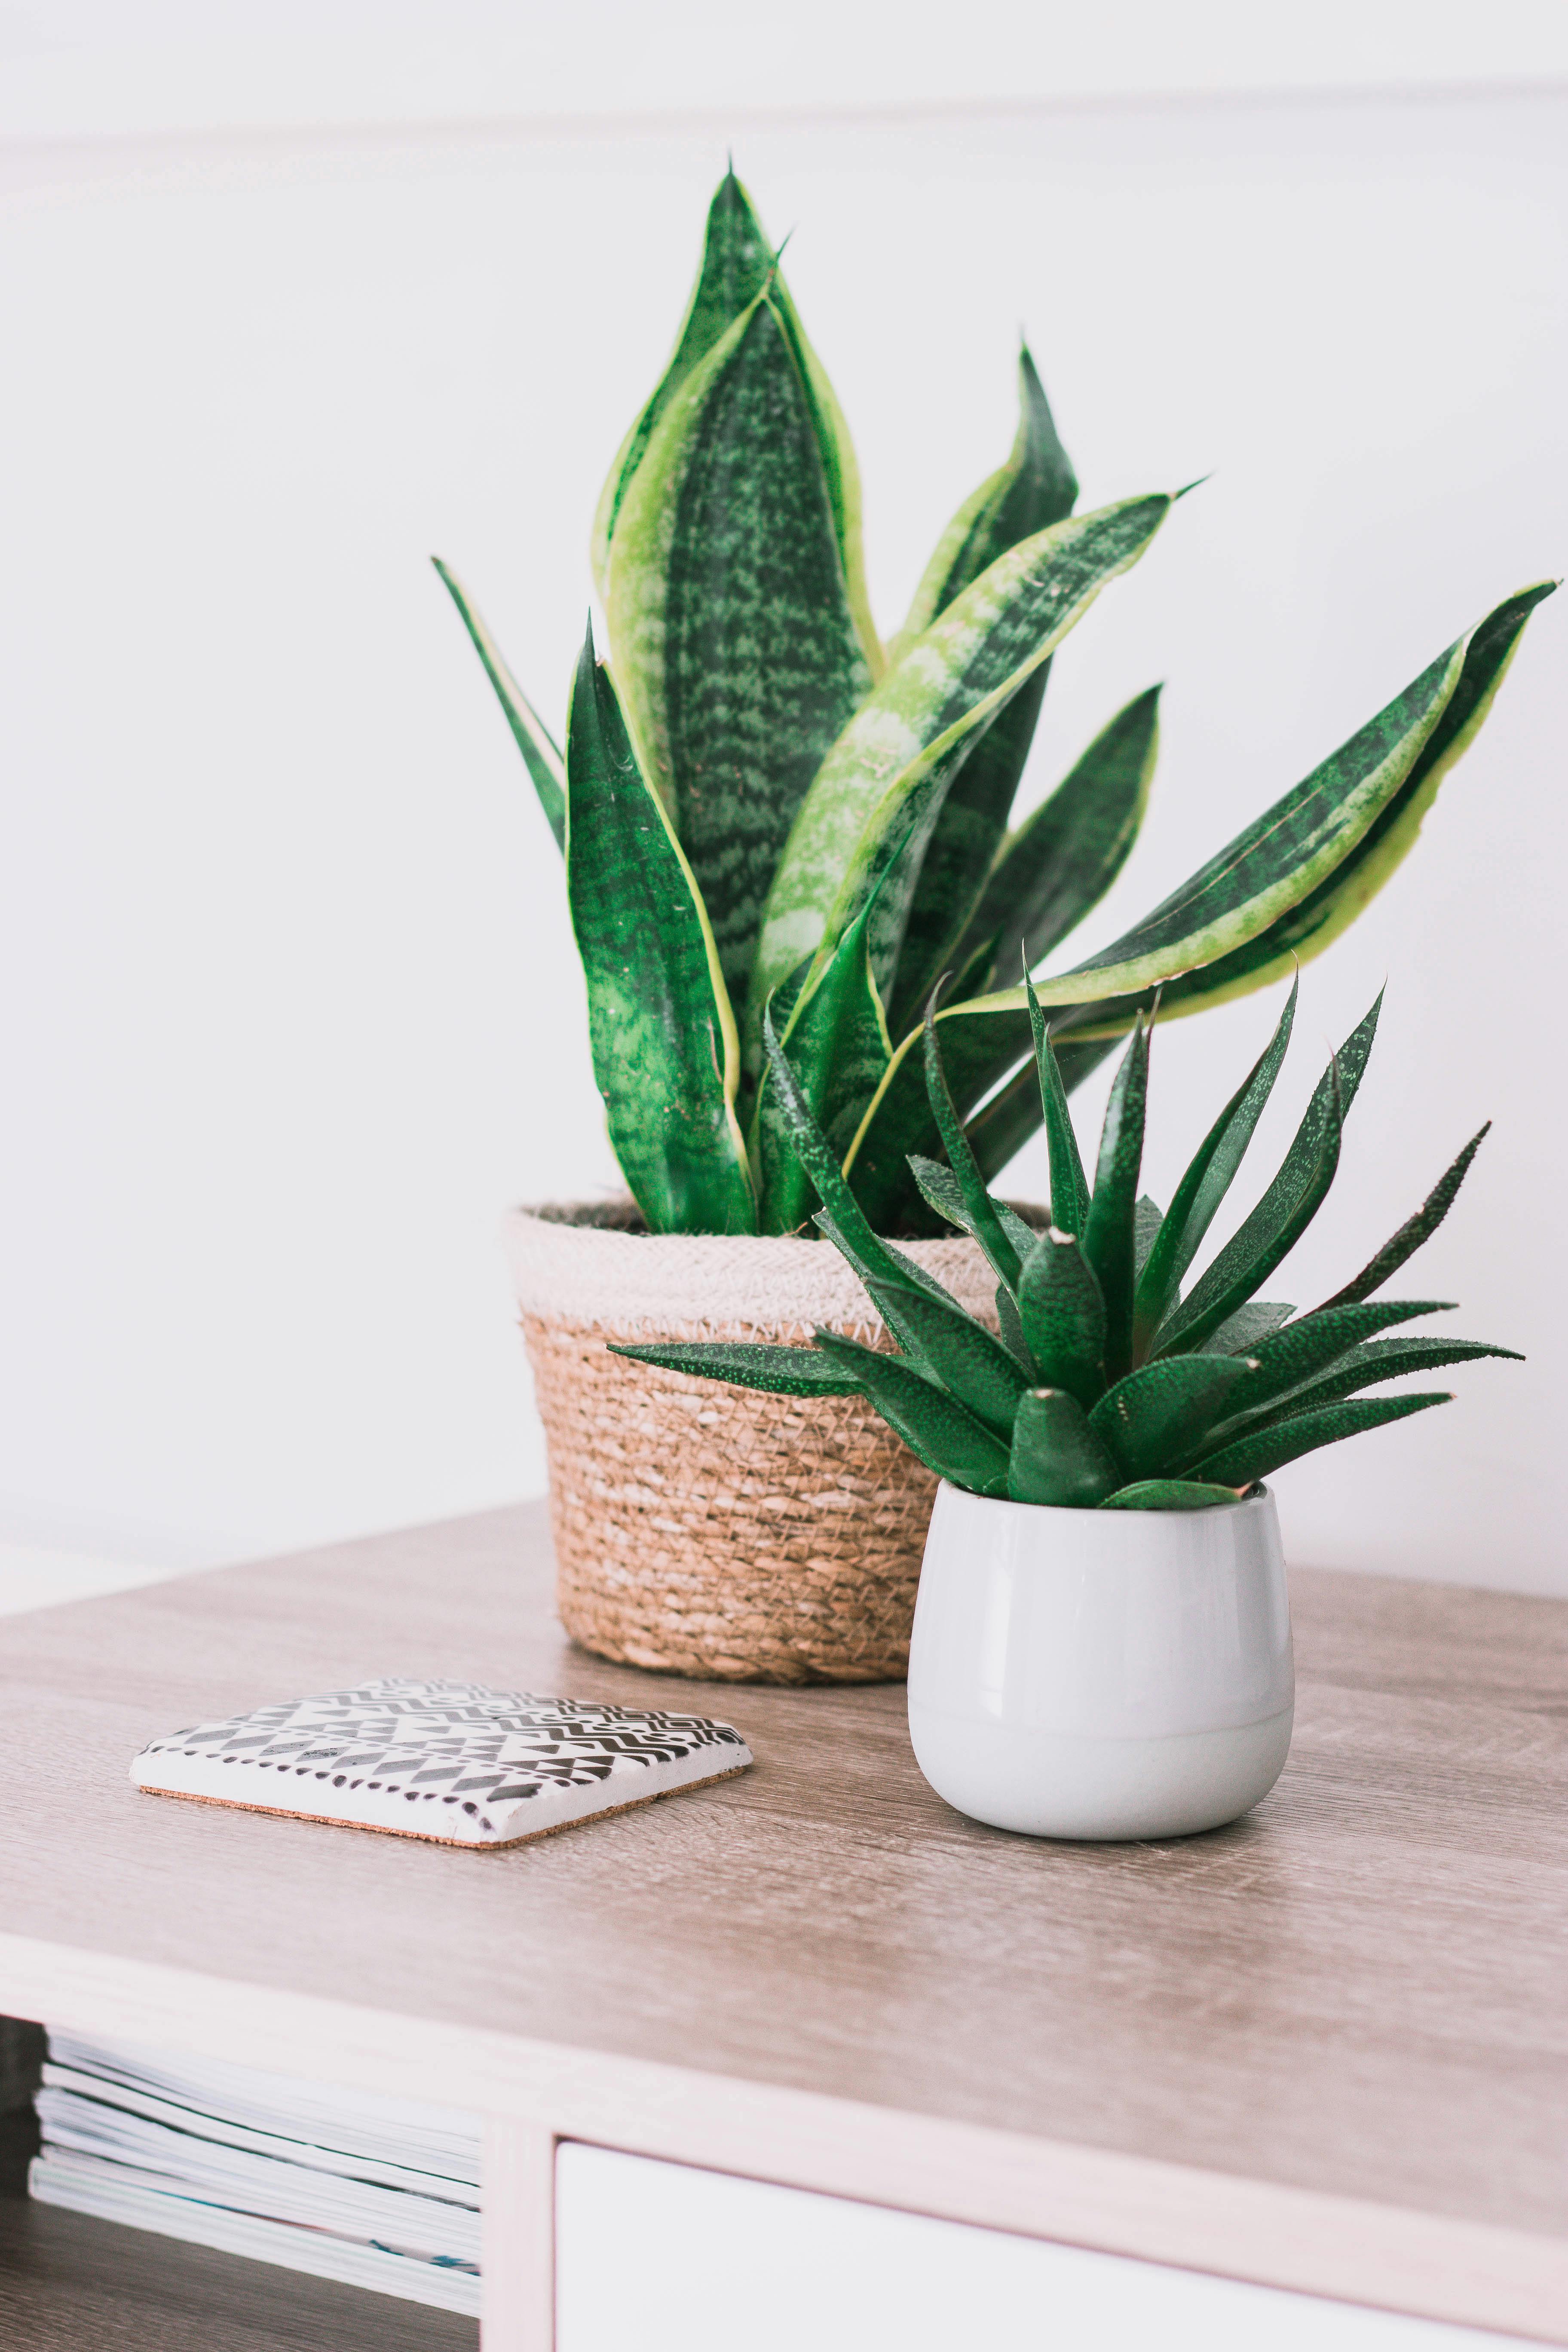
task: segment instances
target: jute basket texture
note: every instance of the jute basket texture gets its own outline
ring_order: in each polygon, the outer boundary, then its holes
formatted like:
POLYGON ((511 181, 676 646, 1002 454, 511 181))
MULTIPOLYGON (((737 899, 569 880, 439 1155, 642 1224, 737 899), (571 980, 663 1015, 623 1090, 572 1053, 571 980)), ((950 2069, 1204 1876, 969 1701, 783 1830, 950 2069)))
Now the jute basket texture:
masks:
MULTIPOLYGON (((846 1262, 827 1242, 793 1237, 649 1236, 630 1200, 540 1206, 510 1214, 505 1235, 547 1444, 561 1620, 578 1643, 605 1658, 704 1678, 790 1684, 887 1681, 904 1677, 921 1560, 936 1482, 862 1399, 768 1396, 641 1365, 609 1353, 608 1339, 713 1338, 805 1344, 817 1325, 889 1345, 881 1319, 846 1262)), ((972 1310, 995 1325, 994 1276, 973 1242, 957 1237, 900 1244, 972 1310)))

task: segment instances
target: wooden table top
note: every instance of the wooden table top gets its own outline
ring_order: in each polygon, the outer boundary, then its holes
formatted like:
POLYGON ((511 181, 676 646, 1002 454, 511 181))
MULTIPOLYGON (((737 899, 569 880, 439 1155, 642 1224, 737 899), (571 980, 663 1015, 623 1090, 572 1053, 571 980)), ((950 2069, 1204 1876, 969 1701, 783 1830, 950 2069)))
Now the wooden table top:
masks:
MULTIPOLYGON (((1241 1824, 1194 1839, 1103 1849, 1035 1842, 967 1822, 926 1788, 908 1748, 901 1688, 782 1690, 697 1684, 607 1665, 569 1644, 552 1616, 543 1508, 533 1505, 14 1618, 0 1625, 0 2009, 87 2025, 112 2015, 153 2039, 216 2042, 212 2002, 236 2019, 339 2019, 300 2070, 384 2080, 395 2046, 401 2080, 437 2096, 467 2050, 476 2104, 561 2103, 566 2130, 582 2084, 624 2079, 667 2125, 604 2136, 682 2154, 677 2086, 719 2079, 751 2095, 752 2121, 864 2118, 946 2130, 952 2154, 1068 2147, 1089 2182, 1096 2155, 1142 2163, 1146 2190, 1179 2166, 1231 2182, 1235 2196, 1296 2191, 1297 2234, 1325 2197, 1459 2230, 1531 2270, 1531 2294, 1387 2298, 1542 2335, 1568 2334, 1568 1603, 1313 1571, 1292 1576, 1300 1686, 1295 1748, 1279 1788, 1241 1824), (126 1768, 145 1739, 198 1720, 379 1674, 433 1675, 712 1713, 739 1725, 757 1757, 744 1776, 505 1853, 477 1853, 138 1794, 126 1768), (390 2020, 378 2078, 344 2022, 352 2009, 390 2020), (759 2085, 837 2105, 755 2104, 759 2085)), ((1024 2188, 909 2199, 1013 2226, 1035 2212, 1024 2188)), ((1290 2264, 1260 2256, 1247 2271, 1353 2293, 1362 2272, 1290 2264)), ((835 2185, 827 2156, 751 2168, 835 2185)), ((1108 2231, 1098 2241, 1182 2255, 1179 2239, 1108 2231)))

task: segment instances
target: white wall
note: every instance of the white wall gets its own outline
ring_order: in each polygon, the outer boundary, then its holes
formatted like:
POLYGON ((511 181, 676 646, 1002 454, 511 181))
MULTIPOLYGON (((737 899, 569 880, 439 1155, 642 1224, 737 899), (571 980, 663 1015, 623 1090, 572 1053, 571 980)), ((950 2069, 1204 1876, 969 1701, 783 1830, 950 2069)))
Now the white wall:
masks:
MULTIPOLYGON (((533 693, 558 714, 588 598, 585 530, 603 470, 674 329, 725 141, 719 127, 463 131, 14 146, 0 216, 5 562, 0 634, 13 817, 0 921, 5 1018, 0 1533, 179 1560, 281 1546, 537 1491, 542 1468, 493 1232, 510 1200, 611 1184, 553 848, 426 555, 437 549, 467 573, 533 693)), ((752 122, 737 159, 778 234, 794 226, 791 279, 857 430, 867 482, 874 595, 890 628, 939 525, 1009 437, 1013 341, 1026 321, 1090 502, 1215 469, 1134 578, 1113 589, 1058 665, 1031 788, 1040 792, 1118 701, 1157 677, 1170 680, 1156 805, 1130 877, 1075 948, 1110 937, 1507 592, 1563 564, 1568 101, 1532 91, 1201 100, 752 122)), ((1568 1302, 1554 1228, 1565 1141, 1553 1015, 1563 856, 1563 612, 1544 608, 1480 744, 1447 785, 1416 857, 1306 985, 1292 1116, 1323 1039, 1343 1034, 1387 972, 1390 1009, 1335 1199, 1287 1295, 1310 1304, 1384 1236, 1489 1111, 1498 1129, 1420 1283, 1466 1302, 1462 1329, 1526 1347, 1531 1364, 1459 1371, 1460 1405, 1282 1475, 1295 1558, 1568 1591, 1553 1459, 1568 1391, 1554 1343, 1568 1302)), ((1152 1174, 1160 1192, 1271 1016, 1255 1003, 1162 1034, 1152 1174)))

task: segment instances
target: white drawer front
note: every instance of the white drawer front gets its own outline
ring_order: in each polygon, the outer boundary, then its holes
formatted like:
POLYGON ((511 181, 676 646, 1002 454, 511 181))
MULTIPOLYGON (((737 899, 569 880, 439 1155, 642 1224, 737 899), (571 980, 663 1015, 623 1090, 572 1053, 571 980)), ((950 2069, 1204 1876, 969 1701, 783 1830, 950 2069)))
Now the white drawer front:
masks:
POLYGON ((1521 2352, 1518 2341, 570 2143, 557 2154, 557 2352, 688 2352, 705 2343, 745 2352, 950 2352, 976 2344, 1002 2352, 1521 2352))

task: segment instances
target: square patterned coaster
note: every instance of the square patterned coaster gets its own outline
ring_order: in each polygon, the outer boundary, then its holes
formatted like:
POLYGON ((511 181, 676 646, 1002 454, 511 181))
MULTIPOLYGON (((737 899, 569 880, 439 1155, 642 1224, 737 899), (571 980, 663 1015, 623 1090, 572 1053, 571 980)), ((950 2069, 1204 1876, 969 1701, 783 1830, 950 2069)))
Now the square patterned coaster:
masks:
POLYGON ((753 1759, 733 1727, 695 1717, 497 1691, 471 1684, 391 1677, 252 1711, 153 1741, 132 1760, 131 1780, 142 1790, 468 1846, 506 1846, 741 1770, 753 1759))

